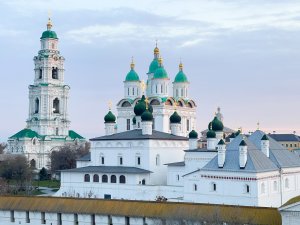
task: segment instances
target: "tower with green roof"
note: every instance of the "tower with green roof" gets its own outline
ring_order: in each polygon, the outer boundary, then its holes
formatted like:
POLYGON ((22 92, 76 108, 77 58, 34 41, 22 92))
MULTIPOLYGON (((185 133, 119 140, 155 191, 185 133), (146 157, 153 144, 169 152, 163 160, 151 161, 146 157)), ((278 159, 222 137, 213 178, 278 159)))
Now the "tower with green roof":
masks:
POLYGON ((183 71, 183 65, 181 61, 179 65, 179 70, 175 77, 173 84, 173 97, 176 99, 182 98, 183 99, 188 99, 188 93, 189 83, 186 75, 183 71))
POLYGON ((147 96, 151 96, 152 92, 151 89, 152 85, 152 81, 154 74, 156 70, 159 66, 159 57, 160 51, 158 47, 156 42, 156 46, 153 51, 154 53, 154 57, 152 61, 149 66, 149 68, 147 74, 147 87, 146 92, 147 96))
POLYGON ((127 74, 124 83, 124 94, 125 98, 134 100, 135 99, 142 96, 141 89, 141 82, 139 76, 135 70, 135 64, 132 58, 132 61, 130 65, 130 70, 127 74))
POLYGON ((74 131, 70 130, 70 122, 68 112, 68 104, 70 87, 64 83, 64 58, 60 53, 58 44, 59 40, 56 32, 52 30, 52 20, 49 18, 46 31, 43 32, 40 38, 41 48, 38 53, 34 58, 34 83, 29 86, 29 113, 26 128, 18 132, 9 138, 8 142, 9 144, 8 151, 13 154, 24 154, 35 163, 36 168, 46 167, 49 162, 49 154, 51 150, 68 143, 75 143, 79 144, 85 142, 85 139, 74 131))

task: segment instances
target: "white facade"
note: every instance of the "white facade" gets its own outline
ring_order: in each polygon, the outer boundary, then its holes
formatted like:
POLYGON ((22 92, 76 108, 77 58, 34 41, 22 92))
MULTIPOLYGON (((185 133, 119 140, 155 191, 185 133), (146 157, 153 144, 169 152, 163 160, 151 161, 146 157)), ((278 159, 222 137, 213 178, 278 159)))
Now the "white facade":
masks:
POLYGON ((27 127, 9 138, 7 152, 13 154, 22 154, 26 155, 33 166, 39 169, 49 166, 49 155, 52 150, 67 143, 72 143, 81 144, 86 140, 75 132, 70 130, 70 123, 68 113, 68 104, 70 87, 64 83, 64 58, 60 53, 58 45, 59 43, 55 32, 51 30, 52 26, 50 19, 47 25, 47 31, 44 32, 41 38, 41 49, 34 58, 35 69, 34 84, 29 86, 29 109, 27 122, 27 127))

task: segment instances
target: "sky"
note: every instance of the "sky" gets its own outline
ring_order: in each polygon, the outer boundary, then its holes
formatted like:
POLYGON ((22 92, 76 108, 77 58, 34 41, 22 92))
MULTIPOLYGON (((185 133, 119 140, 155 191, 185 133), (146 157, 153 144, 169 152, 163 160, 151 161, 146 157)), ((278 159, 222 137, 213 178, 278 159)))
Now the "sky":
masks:
POLYGON ((123 81, 130 68, 131 57, 134 57, 137 72, 144 81, 153 56, 156 39, 167 72, 172 82, 178 70, 178 65, 181 59, 184 65, 184 70, 190 82, 190 97, 197 103, 197 132, 205 129, 220 105, 224 118, 224 125, 233 129, 242 127, 244 132, 257 130, 257 121, 264 132, 289 133, 295 131, 300 135, 300 62, 300 1, 254 0, 227 1, 219 0, 154 0, 150 1, 126 0, 103 1, 97 0, 76 1, 72 0, 0 0, 0 75, 1 81, 0 96, 0 140, 3 141, 26 126, 25 122, 28 116, 28 85, 33 84, 34 72, 33 58, 40 48, 40 36, 45 29, 50 10, 54 29, 59 37, 61 54, 66 58, 65 67, 65 82, 71 86, 69 106, 69 114, 71 122, 71 128, 87 138, 104 135, 103 117, 107 113, 109 100, 116 104, 123 96, 123 81))

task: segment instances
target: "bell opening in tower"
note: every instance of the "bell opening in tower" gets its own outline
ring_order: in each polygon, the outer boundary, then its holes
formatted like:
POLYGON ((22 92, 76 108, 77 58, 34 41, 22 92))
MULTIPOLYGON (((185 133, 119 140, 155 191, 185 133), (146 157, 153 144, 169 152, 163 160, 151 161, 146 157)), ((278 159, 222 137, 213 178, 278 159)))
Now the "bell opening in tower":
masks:
POLYGON ((55 98, 53 102, 53 113, 59 113, 59 99, 57 98, 55 98))
POLYGON ((52 79, 58 79, 58 69, 53 67, 52 70, 52 79))

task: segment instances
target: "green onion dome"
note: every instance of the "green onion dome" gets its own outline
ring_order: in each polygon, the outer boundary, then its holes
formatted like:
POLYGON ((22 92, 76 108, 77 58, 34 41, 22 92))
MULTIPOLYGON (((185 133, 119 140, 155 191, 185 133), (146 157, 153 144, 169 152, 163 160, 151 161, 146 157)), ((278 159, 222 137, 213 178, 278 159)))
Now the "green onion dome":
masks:
POLYGON ((149 67, 149 69, 148 73, 155 73, 156 69, 159 67, 159 63, 157 58, 154 58, 149 67))
MULTIPOLYGON (((141 116, 142 114, 146 109, 146 107, 145 96, 143 95, 141 99, 142 100, 139 100, 137 104, 136 104, 134 108, 134 112, 136 116, 141 116)), ((152 113, 153 111, 153 107, 150 105, 148 105, 150 113, 151 112, 152 113)))
POLYGON ((58 39, 56 32, 51 30, 52 26, 52 23, 50 17, 47 24, 47 30, 42 33, 41 39, 51 38, 56 39, 58 39))
POLYGON ((105 123, 115 123, 116 119, 115 115, 110 111, 105 115, 104 119, 105 123))
POLYGON ((136 117, 134 116, 132 120, 133 124, 136 124, 136 117))
POLYGON ((170 123, 181 123, 181 118, 176 111, 170 116, 170 123))
POLYGON ((218 143, 218 145, 225 145, 225 143, 223 139, 221 139, 218 143))
POLYGON ((198 133, 194 130, 192 130, 189 134, 189 138, 192 139, 197 139, 198 137, 198 133))
POLYGON ((183 71, 183 65, 181 62, 179 65, 179 71, 175 77, 174 83, 179 83, 188 82, 187 77, 183 71))
POLYGON ((152 121, 153 120, 153 116, 151 112, 147 109, 142 113, 141 117, 142 121, 152 121))
POLYGON ((212 124, 212 130, 217 131, 223 131, 223 129, 224 127, 222 122, 215 116, 213 120, 211 126, 212 124))
POLYGON ((130 65, 131 69, 126 76, 125 81, 140 81, 139 77, 135 70, 134 69, 135 65, 133 61, 132 61, 130 65))
POLYGON ((262 140, 269 140, 269 139, 265 133, 261 139, 262 140))
POLYGON ((246 142, 244 141, 246 140, 242 140, 239 145, 240 146, 247 146, 246 142))
POLYGON ((207 138, 216 138, 216 135, 215 131, 210 129, 207 133, 207 135, 206 133, 207 138))
POLYGON ((159 58, 158 61, 159 65, 154 74, 153 79, 164 79, 168 78, 168 74, 167 73, 163 66, 162 62, 162 58, 159 58))

